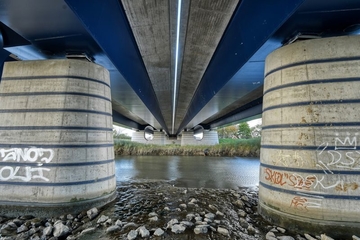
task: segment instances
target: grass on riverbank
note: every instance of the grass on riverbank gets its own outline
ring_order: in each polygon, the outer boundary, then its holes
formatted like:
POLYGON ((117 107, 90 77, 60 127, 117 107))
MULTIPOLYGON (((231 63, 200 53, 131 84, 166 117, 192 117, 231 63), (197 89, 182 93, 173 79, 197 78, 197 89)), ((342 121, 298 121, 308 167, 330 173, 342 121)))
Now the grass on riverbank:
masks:
POLYGON ((150 144, 143 144, 129 141, 125 140, 115 140, 114 143, 115 155, 160 155, 158 156, 166 155, 189 156, 228 156, 251 157, 260 157, 260 138, 254 138, 252 139, 220 139, 218 145, 209 146, 207 145, 195 145, 197 146, 190 145, 186 146, 174 145, 163 145, 165 146, 150 144))

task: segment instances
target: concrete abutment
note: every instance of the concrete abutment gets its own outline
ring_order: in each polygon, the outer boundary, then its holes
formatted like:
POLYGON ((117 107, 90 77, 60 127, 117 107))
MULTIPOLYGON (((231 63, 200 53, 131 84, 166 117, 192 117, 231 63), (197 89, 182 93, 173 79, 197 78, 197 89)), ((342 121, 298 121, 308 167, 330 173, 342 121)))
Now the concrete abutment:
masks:
POLYGON ((5 63, 0 88, 0 214, 17 216, 27 214, 46 217, 78 212, 95 206, 99 207, 114 199, 116 183, 115 174, 112 128, 112 115, 109 74, 105 68, 92 63, 76 60, 46 60, 42 61, 22 61, 5 63))
POLYGON ((261 215, 275 224, 281 225, 287 228, 317 234, 327 232, 333 237, 347 237, 353 234, 360 235, 360 210, 359 206, 360 192, 360 149, 358 145, 359 140, 360 78, 360 36, 347 36, 303 41, 280 48, 269 55, 266 60, 263 108, 263 120, 260 175, 259 206, 261 215))

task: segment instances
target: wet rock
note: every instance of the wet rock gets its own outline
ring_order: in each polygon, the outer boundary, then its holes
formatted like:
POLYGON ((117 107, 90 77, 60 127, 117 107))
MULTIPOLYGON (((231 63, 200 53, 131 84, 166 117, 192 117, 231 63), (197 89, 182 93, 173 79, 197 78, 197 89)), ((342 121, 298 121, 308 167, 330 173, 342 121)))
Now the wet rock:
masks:
POLYGON ((115 223, 115 225, 120 226, 120 228, 123 224, 122 221, 118 219, 115 223))
POLYGON ((221 211, 216 211, 216 215, 222 217, 224 217, 224 213, 220 212, 221 211))
POLYGON ((112 225, 114 226, 111 226, 106 229, 106 233, 112 233, 120 230, 121 228, 121 227, 117 225, 112 225))
POLYGON ((217 232, 225 236, 228 236, 229 235, 229 231, 227 229, 220 227, 218 227, 217 230, 217 232))
POLYGON ((97 220, 97 224, 101 224, 106 222, 109 218, 108 216, 103 215, 97 220))
POLYGON ((89 210, 88 209, 87 214, 88 218, 91 220, 98 216, 99 212, 97 208, 93 208, 89 210))
POLYGON ((186 227, 184 225, 180 224, 175 224, 171 226, 171 231, 176 234, 183 233, 186 229, 186 227))
POLYGON ((54 237, 60 237, 68 235, 70 231, 69 227, 65 225, 60 221, 57 221, 54 225, 54 229, 53 233, 54 237))
POLYGON ((204 234, 208 232, 208 229, 209 225, 197 225, 194 229, 194 233, 197 234, 204 234))
POLYGON ((281 233, 283 234, 287 231, 283 228, 279 227, 275 228, 281 233))
POLYGON ((154 233, 153 235, 157 236, 161 236, 165 233, 164 232, 161 228, 157 228, 154 233))
POLYGON ((360 240, 360 238, 354 235, 352 237, 353 240, 360 240))
POLYGON ((128 233, 127 238, 129 240, 133 240, 137 238, 138 234, 138 232, 134 230, 132 230, 128 233))

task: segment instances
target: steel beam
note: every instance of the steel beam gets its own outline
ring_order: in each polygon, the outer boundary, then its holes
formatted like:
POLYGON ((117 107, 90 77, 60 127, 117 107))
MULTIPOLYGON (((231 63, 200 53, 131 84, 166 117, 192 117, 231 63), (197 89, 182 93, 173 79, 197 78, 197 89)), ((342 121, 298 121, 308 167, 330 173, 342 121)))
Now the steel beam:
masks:
POLYGON ((126 16, 124 9, 118 0, 96 0, 92 1, 84 0, 64 0, 78 17, 93 38, 99 45, 118 70, 124 77, 129 84, 166 132, 169 132, 161 112, 158 101, 144 64, 136 42, 126 16))
POLYGON ((204 74, 191 102, 187 113, 179 128, 178 133, 183 129, 210 100, 238 71, 254 54, 283 24, 298 8, 305 0, 293 0, 289 1, 277 0, 271 0, 267 1, 259 0, 243 0, 237 8, 220 42, 207 69, 204 74))

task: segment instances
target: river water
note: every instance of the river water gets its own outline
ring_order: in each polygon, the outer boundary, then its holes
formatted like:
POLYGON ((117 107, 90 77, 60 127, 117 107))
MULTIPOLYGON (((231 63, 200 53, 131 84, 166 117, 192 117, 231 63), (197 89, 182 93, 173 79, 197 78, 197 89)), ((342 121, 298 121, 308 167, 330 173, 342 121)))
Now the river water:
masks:
POLYGON ((115 162, 116 170, 116 178, 118 182, 122 182, 132 180, 172 180, 177 187, 200 188, 215 188, 226 189, 224 188, 253 187, 258 186, 259 180, 259 159, 255 158, 223 157, 191 156, 122 156, 117 158, 115 162))

